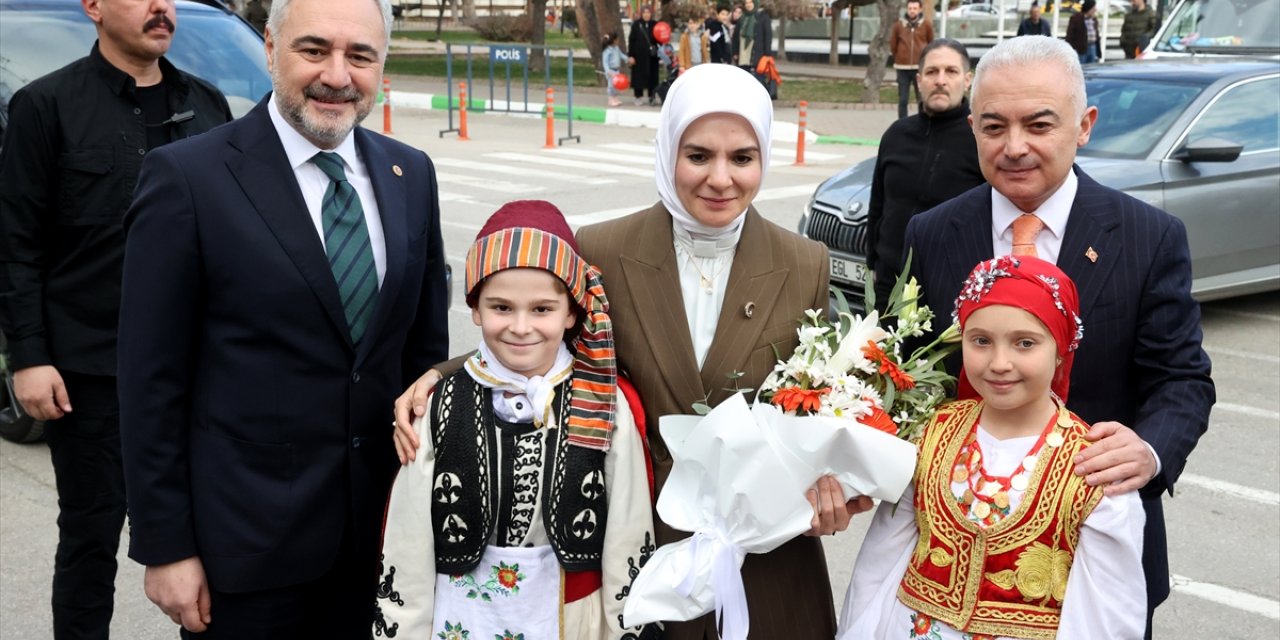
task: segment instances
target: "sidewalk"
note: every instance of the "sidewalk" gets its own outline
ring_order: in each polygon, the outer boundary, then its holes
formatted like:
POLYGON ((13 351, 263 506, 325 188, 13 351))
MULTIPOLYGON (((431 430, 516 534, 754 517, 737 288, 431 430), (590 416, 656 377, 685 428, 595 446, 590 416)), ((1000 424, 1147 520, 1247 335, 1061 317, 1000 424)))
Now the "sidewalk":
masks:
MULTIPOLYGON (((818 144, 839 143, 877 145, 881 134, 896 118, 896 104, 851 104, 811 105, 807 113, 807 141, 818 144)), ((659 112, 657 107, 632 106, 625 99, 622 107, 606 108, 604 89, 574 87, 574 115, 577 120, 613 125, 656 128, 659 112)), ((448 88, 443 77, 390 75, 392 104, 407 108, 446 109, 448 88)), ((865 75, 865 68, 819 64, 782 62, 778 69, 784 78, 799 77, 838 79, 860 82, 865 75)), ((507 111, 505 85, 499 79, 490 100, 488 77, 477 76, 468 102, 473 109, 501 115, 507 111)), ((531 80, 527 109, 523 97, 523 86, 513 83, 511 109, 528 118, 527 112, 540 113, 545 110, 541 85, 531 80)), ((799 116, 795 106, 775 106, 774 139, 795 141, 799 116)), ((445 43, 395 38, 391 41, 392 53, 445 54, 445 43)), ((567 98, 559 91, 556 96, 557 114, 561 113, 567 98)), ((488 53, 486 48, 473 46, 473 53, 488 53)), ((892 69, 886 72, 887 81, 892 82, 892 69)), ((457 104, 457 90, 455 85, 453 100, 457 104)))

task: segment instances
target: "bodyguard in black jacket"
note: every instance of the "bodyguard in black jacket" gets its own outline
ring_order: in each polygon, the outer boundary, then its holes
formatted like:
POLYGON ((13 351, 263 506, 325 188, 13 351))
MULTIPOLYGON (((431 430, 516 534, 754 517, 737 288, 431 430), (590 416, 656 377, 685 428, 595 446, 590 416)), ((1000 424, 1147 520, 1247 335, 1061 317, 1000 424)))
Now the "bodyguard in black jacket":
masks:
POLYGON ((965 94, 972 78, 967 50, 956 40, 937 39, 924 48, 917 77, 918 89, 923 101, 918 114, 895 121, 882 137, 873 178, 868 214, 868 267, 875 273, 876 304, 882 309, 905 260, 903 247, 906 227, 911 218, 984 182, 978 160, 975 139, 968 120, 969 107, 965 94))
POLYGON ((18 400, 37 419, 53 420, 47 430, 59 497, 59 536, 52 595, 55 638, 107 637, 112 610, 117 547, 125 513, 116 385, 116 340, 124 248, 123 217, 130 204, 144 156, 155 147, 208 130, 232 119, 226 100, 214 86, 180 71, 162 57, 171 43, 176 17, 173 3, 88 3, 84 7, 100 34, 89 55, 27 85, 11 98, 9 126, 0 158, 0 328, 7 338, 18 400))

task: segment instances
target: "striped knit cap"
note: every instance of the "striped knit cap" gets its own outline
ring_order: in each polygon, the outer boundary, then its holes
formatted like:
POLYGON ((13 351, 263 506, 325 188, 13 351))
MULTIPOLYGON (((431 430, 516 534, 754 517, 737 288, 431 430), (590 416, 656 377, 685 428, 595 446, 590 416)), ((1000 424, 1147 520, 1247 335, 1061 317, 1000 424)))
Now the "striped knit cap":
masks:
POLYGON ((598 270, 580 257, 574 236, 563 215, 553 204, 544 201, 528 200, 507 203, 492 215, 481 230, 467 255, 465 277, 468 304, 474 308, 478 297, 478 285, 487 277, 502 270, 514 268, 539 268, 549 271, 565 283, 571 297, 584 313, 580 333, 573 342, 574 366, 567 431, 569 443, 587 448, 608 451, 614 420, 614 404, 617 387, 616 361, 608 303, 598 270))

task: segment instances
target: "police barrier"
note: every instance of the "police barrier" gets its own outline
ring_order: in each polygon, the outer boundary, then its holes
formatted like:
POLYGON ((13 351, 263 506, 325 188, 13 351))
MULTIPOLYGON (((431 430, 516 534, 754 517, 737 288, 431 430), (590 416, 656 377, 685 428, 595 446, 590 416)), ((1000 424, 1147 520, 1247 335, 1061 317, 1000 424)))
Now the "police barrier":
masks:
POLYGON ((552 59, 563 56, 567 67, 564 119, 567 124, 567 135, 558 138, 557 143, 561 145, 568 139, 581 143, 581 137, 573 134, 574 74, 574 56, 572 48, 522 44, 510 45, 476 44, 457 44, 463 51, 457 55, 454 43, 445 43, 446 64, 448 128, 438 132, 441 138, 447 133, 460 133, 454 124, 454 114, 460 105, 454 101, 455 79, 455 54, 460 58, 457 62, 465 65, 465 80, 470 96, 467 111, 498 111, 510 113, 546 114, 546 103, 529 101, 530 82, 529 55, 535 49, 544 51, 543 87, 552 87, 551 74, 552 59), (478 93, 474 79, 476 62, 479 57, 487 58, 488 86, 488 99, 479 101, 474 98, 478 93), (518 83, 518 101, 512 98, 513 81, 518 83), (499 80, 502 84, 503 97, 500 101, 496 96, 499 80), (513 78, 513 66, 517 75, 513 78))

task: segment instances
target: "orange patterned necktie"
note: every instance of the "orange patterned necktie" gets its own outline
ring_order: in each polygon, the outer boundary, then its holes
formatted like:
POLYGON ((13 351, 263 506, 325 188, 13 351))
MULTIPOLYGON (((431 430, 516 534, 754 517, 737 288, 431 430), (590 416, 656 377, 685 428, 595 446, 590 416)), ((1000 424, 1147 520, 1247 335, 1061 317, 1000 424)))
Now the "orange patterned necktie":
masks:
POLYGON ((1024 213, 1014 220, 1012 227, 1013 232, 1012 255, 1038 257, 1035 242, 1036 237, 1045 226, 1043 221, 1035 215, 1024 213))

